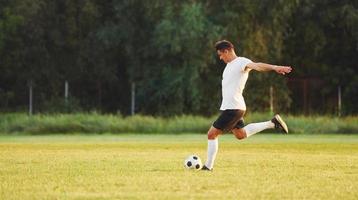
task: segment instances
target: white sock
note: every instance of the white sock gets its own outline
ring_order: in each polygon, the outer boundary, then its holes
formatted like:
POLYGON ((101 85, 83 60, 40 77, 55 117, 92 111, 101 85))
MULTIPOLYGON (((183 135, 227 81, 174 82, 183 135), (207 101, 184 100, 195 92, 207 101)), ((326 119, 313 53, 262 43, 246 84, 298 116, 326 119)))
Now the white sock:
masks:
POLYGON ((212 169, 214 165, 214 163, 218 149, 218 138, 217 138, 213 140, 208 140, 207 158, 207 162, 206 160, 205 166, 209 168, 210 169, 212 169))
POLYGON ((245 126, 244 129, 246 133, 246 136, 249 137, 253 135, 266 129, 274 128, 274 123, 270 121, 266 121, 268 122, 251 123, 245 126))

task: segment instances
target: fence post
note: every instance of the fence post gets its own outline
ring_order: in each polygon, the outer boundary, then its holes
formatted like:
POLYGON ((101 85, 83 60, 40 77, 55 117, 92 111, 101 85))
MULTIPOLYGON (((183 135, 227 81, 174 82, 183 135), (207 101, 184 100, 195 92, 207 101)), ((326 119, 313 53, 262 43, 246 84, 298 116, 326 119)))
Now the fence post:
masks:
POLYGON ((342 116, 341 115, 341 86, 338 86, 338 117, 342 116))
POLYGON ((131 87, 131 115, 134 115, 135 113, 135 82, 132 82, 131 87))
POLYGON ((68 93, 69 87, 67 79, 65 82, 65 102, 67 106, 68 100, 68 93))
POLYGON ((33 113, 33 82, 31 79, 28 83, 29 91, 29 107, 28 114, 31 116, 33 113))
POLYGON ((273 99, 273 86, 270 86, 270 113, 272 116, 274 111, 272 110, 274 110, 273 99))

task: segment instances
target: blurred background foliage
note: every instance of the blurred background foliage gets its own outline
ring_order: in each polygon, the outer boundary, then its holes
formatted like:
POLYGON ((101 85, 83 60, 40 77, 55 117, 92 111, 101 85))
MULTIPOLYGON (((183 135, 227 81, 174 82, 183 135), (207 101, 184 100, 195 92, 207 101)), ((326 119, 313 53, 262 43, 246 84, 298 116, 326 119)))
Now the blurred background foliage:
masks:
POLYGON ((250 111, 269 111, 270 87, 274 87, 274 112, 309 113, 336 113, 337 87, 341 87, 342 95, 342 112, 349 115, 358 113, 358 9, 358 2, 345 0, 235 0, 221 1, 185 0, 181 1, 169 0, 110 0, 106 1, 96 0, 0 0, 0 111, 25 111, 28 103, 28 84, 33 82, 34 92, 34 107, 36 112, 61 112, 96 111, 106 113, 121 113, 125 115, 130 113, 132 82, 136 85, 136 113, 164 116, 186 114, 211 115, 217 113, 221 99, 221 74, 225 65, 219 61, 215 53, 214 44, 217 40, 228 39, 234 43, 238 55, 248 57, 254 61, 293 66, 295 71, 285 78, 272 73, 251 73, 244 95, 250 111), (69 81, 70 100, 64 105, 64 81, 69 81), (304 81, 308 81, 310 90, 302 92, 301 85, 304 81))

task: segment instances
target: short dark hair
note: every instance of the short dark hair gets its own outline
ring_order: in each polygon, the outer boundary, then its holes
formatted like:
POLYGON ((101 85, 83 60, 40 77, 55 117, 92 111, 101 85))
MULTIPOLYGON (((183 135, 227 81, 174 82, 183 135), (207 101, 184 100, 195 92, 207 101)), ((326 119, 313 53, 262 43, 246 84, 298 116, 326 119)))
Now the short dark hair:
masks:
POLYGON ((234 45, 229 41, 225 40, 221 40, 221 41, 216 42, 215 47, 217 51, 228 50, 234 49, 234 45))

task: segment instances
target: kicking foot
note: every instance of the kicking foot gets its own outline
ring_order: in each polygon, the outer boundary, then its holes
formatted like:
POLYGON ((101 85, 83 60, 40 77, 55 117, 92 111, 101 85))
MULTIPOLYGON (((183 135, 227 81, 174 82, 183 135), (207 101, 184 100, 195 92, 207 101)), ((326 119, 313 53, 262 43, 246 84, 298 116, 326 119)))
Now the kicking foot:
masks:
POLYGON ((208 171, 212 171, 213 170, 208 168, 204 165, 201 169, 202 170, 208 171))
POLYGON ((286 135, 288 132, 288 128, 286 124, 278 114, 277 113, 271 121, 275 124, 275 129, 282 129, 286 135))

